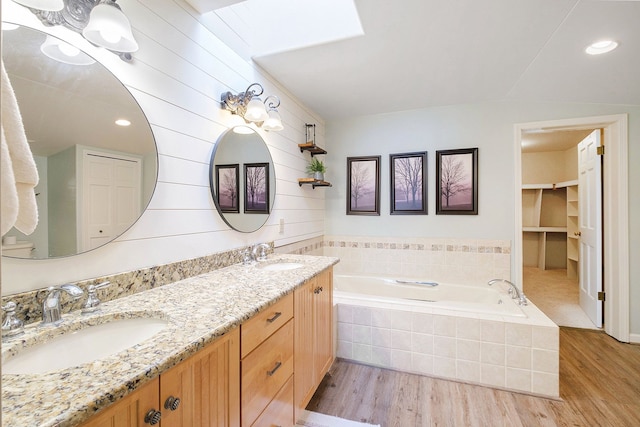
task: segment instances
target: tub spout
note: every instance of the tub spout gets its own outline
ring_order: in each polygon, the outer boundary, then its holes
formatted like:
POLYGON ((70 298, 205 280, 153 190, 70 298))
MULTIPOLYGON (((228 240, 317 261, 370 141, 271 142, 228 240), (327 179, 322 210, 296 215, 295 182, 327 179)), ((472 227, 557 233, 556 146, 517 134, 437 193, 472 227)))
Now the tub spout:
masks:
POLYGON ((498 282, 502 282, 506 283, 510 286, 509 289, 509 293, 513 299, 518 299, 518 305, 527 305, 528 303, 527 299, 524 293, 511 282, 505 279, 493 279, 488 282, 490 286, 498 282))

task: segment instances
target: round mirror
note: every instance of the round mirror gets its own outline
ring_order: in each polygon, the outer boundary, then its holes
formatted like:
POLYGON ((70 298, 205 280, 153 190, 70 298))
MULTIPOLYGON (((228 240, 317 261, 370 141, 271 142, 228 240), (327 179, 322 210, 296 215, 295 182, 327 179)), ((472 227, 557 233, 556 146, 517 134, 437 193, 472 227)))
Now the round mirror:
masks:
POLYGON ((6 30, 3 22, 2 57, 21 112, 26 134, 37 165, 40 179, 35 191, 40 220, 35 231, 28 237, 14 228, 5 235, 2 248, 4 256, 43 259, 78 254, 103 245, 119 236, 137 220, 150 200, 155 187, 157 172, 157 152, 152 132, 144 114, 131 94, 109 70, 75 47, 42 32, 26 27, 6 30))
POLYGON ((259 134, 248 127, 242 126, 243 131, 250 133, 238 133, 231 129, 227 130, 218 140, 213 150, 210 165, 210 187, 212 196, 219 213, 227 224, 235 230, 248 233, 256 231, 262 227, 266 222, 272 209, 275 196, 275 174, 271 156, 266 144, 259 134))

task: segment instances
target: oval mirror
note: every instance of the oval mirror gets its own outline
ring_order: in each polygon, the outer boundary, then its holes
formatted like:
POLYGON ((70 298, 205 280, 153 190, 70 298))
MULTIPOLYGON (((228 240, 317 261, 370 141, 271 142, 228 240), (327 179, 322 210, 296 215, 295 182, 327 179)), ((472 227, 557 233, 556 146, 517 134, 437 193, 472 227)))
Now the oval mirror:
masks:
POLYGON ((210 189, 215 205, 226 224, 238 231, 247 233, 256 231, 262 227, 266 222, 272 209, 275 196, 275 173, 271 156, 268 148, 263 138, 252 129, 246 126, 240 126, 244 131, 250 133, 238 133, 233 130, 237 128, 227 130, 218 140, 213 150, 210 165, 210 189))
POLYGON ((42 259, 74 255, 99 247, 118 237, 138 219, 151 198, 155 187, 157 172, 157 150, 150 126, 140 107, 126 88, 109 70, 78 49, 42 32, 26 27, 6 30, 3 22, 2 57, 21 112, 26 134, 38 168, 40 181, 35 190, 39 213, 39 222, 35 231, 27 237, 14 228, 5 235, 2 248, 4 256, 42 259), (127 120, 128 126, 115 125, 116 120, 127 120), (65 51, 72 56, 60 56, 65 51))

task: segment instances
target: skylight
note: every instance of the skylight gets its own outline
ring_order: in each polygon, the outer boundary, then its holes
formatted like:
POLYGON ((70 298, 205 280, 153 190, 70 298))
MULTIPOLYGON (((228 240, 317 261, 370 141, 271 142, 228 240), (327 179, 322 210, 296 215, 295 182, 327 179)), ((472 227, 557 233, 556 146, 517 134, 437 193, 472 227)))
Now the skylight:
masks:
POLYGON ((234 21, 244 25, 233 25, 234 30, 251 46, 252 56, 261 56, 331 42, 364 34, 358 13, 353 0, 247 0, 215 11, 226 22, 234 21))

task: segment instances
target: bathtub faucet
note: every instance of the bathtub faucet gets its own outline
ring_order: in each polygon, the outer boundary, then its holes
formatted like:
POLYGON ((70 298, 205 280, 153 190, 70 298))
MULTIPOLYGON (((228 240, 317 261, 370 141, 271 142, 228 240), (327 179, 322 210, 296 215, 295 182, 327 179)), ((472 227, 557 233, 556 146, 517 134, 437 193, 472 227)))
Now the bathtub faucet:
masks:
POLYGON ((527 299, 524 293, 511 282, 505 279, 493 279, 488 282, 490 286, 498 282, 502 282, 506 283, 510 286, 509 291, 509 295, 511 295, 512 299, 518 299, 518 305, 527 305, 528 303, 527 299))

